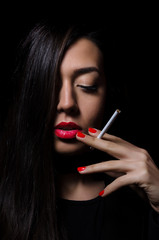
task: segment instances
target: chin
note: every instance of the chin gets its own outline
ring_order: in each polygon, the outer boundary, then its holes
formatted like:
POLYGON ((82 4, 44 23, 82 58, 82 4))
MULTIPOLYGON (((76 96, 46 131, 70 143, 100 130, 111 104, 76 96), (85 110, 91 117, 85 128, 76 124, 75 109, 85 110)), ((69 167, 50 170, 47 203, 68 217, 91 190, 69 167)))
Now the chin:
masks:
POLYGON ((89 147, 80 142, 68 141, 70 142, 66 141, 61 141, 59 142, 55 142, 54 148, 55 150, 58 154, 67 155, 77 155, 79 153, 85 152, 88 148, 89 147))

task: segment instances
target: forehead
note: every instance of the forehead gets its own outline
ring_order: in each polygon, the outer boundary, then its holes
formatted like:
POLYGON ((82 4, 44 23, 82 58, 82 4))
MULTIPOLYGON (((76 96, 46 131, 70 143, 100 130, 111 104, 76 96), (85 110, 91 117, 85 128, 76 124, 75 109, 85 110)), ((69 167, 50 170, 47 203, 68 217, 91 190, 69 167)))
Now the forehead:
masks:
POLYGON ((85 38, 82 38, 78 40, 72 45, 70 47, 65 54, 65 55, 62 62, 60 70, 61 74, 64 74, 66 70, 67 71, 72 71, 75 69, 86 67, 95 67, 99 69, 99 72, 101 69, 103 64, 103 58, 102 54, 100 50, 96 45, 95 43, 90 40, 85 38))

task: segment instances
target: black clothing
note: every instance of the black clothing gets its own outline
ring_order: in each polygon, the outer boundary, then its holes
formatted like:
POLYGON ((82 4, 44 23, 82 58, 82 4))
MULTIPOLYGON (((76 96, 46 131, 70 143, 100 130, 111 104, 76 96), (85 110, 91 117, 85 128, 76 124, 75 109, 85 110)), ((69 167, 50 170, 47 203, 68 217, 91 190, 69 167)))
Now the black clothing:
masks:
POLYGON ((120 239, 125 240, 155 240, 159 239, 159 215, 152 210, 148 203, 147 203, 142 199, 132 190, 128 187, 124 187, 106 197, 98 197, 94 199, 86 201, 73 201, 62 199, 59 200, 59 204, 61 211, 62 219, 64 223, 66 230, 68 234, 68 240, 116 240, 120 239))

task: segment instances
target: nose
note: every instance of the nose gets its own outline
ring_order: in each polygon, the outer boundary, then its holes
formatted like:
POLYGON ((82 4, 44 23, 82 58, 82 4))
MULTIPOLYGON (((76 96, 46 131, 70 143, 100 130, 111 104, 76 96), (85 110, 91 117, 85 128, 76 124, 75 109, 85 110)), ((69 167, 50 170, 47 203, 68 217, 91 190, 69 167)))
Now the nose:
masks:
POLYGON ((68 114, 74 114, 78 112, 78 107, 76 99, 75 93, 73 89, 73 87, 70 82, 65 81, 67 82, 63 83, 59 93, 59 101, 57 105, 57 111, 60 112, 64 112, 68 114))

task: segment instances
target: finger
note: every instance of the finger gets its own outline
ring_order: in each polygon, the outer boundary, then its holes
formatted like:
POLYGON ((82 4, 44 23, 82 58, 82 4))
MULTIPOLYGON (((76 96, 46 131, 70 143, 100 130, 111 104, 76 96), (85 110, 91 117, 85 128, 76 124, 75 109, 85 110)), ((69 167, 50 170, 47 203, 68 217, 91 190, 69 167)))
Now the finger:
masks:
POLYGON ((136 159, 140 158, 142 151, 143 153, 142 149, 116 136, 105 133, 103 136, 105 138, 99 139, 97 138, 98 134, 101 131, 97 130, 97 132, 93 134, 92 133, 90 134, 94 136, 84 135, 84 138, 78 138, 78 134, 77 137, 77 139, 89 145, 102 151, 104 151, 118 159, 128 159, 126 160, 132 159, 136 159), (88 137, 92 137, 92 141, 91 138, 88 137), (105 146, 104 144, 105 142, 105 146))
MULTIPOLYGON (((105 134, 100 138, 111 141, 117 141, 118 139, 119 138, 115 136, 107 133, 103 133, 105 134)), ((95 137, 99 137, 97 136, 99 135, 101 131, 95 128, 88 128, 88 132, 91 136, 95 137)))
POLYGON ((84 134, 80 132, 78 132, 76 136, 76 139, 92 147, 102 151, 106 152, 110 155, 111 155, 116 158, 119 159, 123 158, 127 158, 130 154, 130 149, 129 149, 123 145, 122 144, 118 144, 112 141, 105 140, 90 136, 86 134, 84 134))
MULTIPOLYGON (((103 134, 102 139, 109 140, 107 141, 112 141, 116 143, 127 145, 131 146, 135 146, 129 142, 128 142, 121 138, 114 135, 108 134, 109 133, 104 133, 104 136, 103 134)), ((98 137, 98 135, 99 135, 101 131, 97 129, 93 128, 89 128, 88 131, 89 134, 94 137, 98 137)))
POLYGON ((121 188, 122 187, 127 186, 133 183, 134 180, 132 176, 131 175, 131 174, 127 175, 124 175, 116 179, 111 183, 108 185, 107 186, 104 190, 99 193, 100 196, 104 197, 108 195, 121 188))
POLYGON ((130 161, 120 160, 111 160, 109 161, 103 162, 90 165, 77 168, 77 170, 80 172, 78 173, 85 174, 95 173, 104 172, 106 173, 109 172, 126 173, 133 170, 133 168, 134 164, 130 161))

